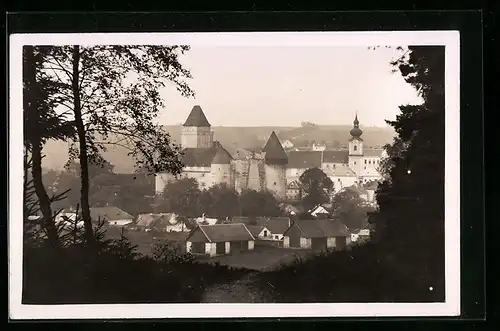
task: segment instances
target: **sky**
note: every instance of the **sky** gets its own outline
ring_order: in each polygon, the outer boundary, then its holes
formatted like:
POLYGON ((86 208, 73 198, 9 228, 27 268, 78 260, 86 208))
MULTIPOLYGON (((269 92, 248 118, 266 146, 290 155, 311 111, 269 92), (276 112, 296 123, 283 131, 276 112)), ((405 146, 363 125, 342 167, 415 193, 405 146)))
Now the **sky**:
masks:
POLYGON ((304 121, 325 125, 351 125, 357 111, 361 126, 386 126, 385 120, 394 120, 399 111, 398 105, 420 102, 415 90, 405 82, 399 72, 393 73, 389 62, 402 54, 397 50, 382 48, 371 50, 366 47, 343 47, 253 46, 225 47, 193 46, 190 51, 181 57, 180 62, 191 72, 193 79, 189 80, 189 84, 196 94, 195 98, 183 98, 173 87, 168 85, 160 92, 166 102, 166 107, 161 112, 157 122, 164 125, 177 125, 183 123, 194 105, 200 105, 212 126, 298 126, 304 121))

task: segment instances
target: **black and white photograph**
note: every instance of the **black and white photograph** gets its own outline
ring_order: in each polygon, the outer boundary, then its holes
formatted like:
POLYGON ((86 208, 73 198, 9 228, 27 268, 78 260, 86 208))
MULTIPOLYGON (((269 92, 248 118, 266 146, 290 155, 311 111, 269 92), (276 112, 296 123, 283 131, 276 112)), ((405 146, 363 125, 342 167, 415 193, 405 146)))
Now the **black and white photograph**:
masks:
POLYGON ((21 34, 10 36, 9 278, 10 318, 33 319, 108 318, 292 317, 379 316, 456 316, 460 314, 460 220, 459 33, 455 31, 338 32, 21 34))

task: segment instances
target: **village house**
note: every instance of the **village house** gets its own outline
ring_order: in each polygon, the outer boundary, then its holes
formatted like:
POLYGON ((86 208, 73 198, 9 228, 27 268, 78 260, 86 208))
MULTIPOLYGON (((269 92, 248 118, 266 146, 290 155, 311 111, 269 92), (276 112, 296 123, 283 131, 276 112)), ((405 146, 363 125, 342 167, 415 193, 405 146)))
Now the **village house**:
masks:
POLYGON ((321 205, 318 205, 308 211, 309 214, 314 217, 317 218, 323 217, 323 218, 328 216, 329 214, 329 213, 325 207, 321 205))
POLYGON ((292 201, 296 201, 301 199, 301 188, 300 184, 297 180, 293 180, 287 184, 286 191, 286 196, 287 200, 292 201))
POLYGON ((246 225, 247 228, 256 240, 266 240, 273 236, 272 235, 270 231, 265 226, 259 225, 246 225))
POLYGON ((300 220, 294 221, 290 227, 284 234, 284 248, 300 248, 318 250, 334 249, 339 250, 344 250, 351 243, 351 236, 347 228, 340 220, 322 219, 314 219, 310 220, 300 220))
POLYGON ((104 221, 106 225, 115 226, 124 226, 133 222, 134 218, 133 216, 129 214, 117 207, 111 206, 105 207, 96 207, 90 208, 90 214, 93 221, 96 222, 104 221))
POLYGON ((195 222, 200 225, 214 225, 218 223, 218 219, 216 218, 209 218, 204 214, 202 214, 202 216, 195 219, 195 222))
POLYGON ((242 217, 238 216, 233 218, 233 223, 242 223, 248 226, 264 226, 269 233, 262 239, 271 240, 276 240, 278 241, 283 240, 283 235, 286 230, 290 227, 291 223, 291 219, 288 217, 242 217))
POLYGON ((143 229, 150 229, 155 231, 166 232, 189 232, 190 230, 188 226, 184 222, 179 219, 178 215, 171 213, 147 213, 143 214, 139 214, 137 218, 136 224, 138 228, 143 229))
POLYGON ((234 224, 200 225, 193 230, 190 233, 186 240, 186 252, 197 254, 208 255, 212 257, 218 255, 228 254, 235 251, 245 251, 254 249, 255 238, 244 224, 240 223, 234 224))

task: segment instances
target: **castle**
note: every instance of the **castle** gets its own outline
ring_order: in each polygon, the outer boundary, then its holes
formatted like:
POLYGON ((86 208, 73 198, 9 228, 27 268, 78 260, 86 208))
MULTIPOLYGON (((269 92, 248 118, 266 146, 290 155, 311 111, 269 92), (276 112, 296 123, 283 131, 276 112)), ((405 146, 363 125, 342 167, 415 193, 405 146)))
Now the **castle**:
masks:
MULTIPOLYGON (((213 131, 210 124, 200 106, 195 105, 182 127, 181 136, 181 145, 183 149, 183 155, 182 160, 185 166, 180 178, 184 177, 195 178, 198 182, 201 190, 223 183, 239 192, 246 189, 251 189, 259 191, 266 190, 271 191, 279 200, 292 199, 299 193, 298 179, 303 172, 310 168, 316 167, 321 169, 332 179, 336 191, 351 185, 380 179, 378 168, 383 151, 374 149, 364 150, 363 146, 362 131, 359 127, 357 115, 354 121, 354 126, 350 131, 349 150, 341 150, 285 151, 274 130, 271 134, 262 150, 249 152, 244 155, 231 155, 218 141, 214 141, 213 131)), ((157 195, 162 193, 167 183, 176 178, 169 173, 157 173, 155 187, 157 195)))

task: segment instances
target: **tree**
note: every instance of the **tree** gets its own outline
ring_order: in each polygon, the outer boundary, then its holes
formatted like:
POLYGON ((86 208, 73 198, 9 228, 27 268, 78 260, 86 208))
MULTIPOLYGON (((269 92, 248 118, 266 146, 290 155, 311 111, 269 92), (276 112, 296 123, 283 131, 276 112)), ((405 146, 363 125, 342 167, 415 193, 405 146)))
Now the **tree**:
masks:
POLYGON ((273 194, 267 191, 243 190, 240 196, 241 216, 245 216, 249 217, 256 216, 266 216, 270 217, 277 216, 281 216, 282 212, 281 210, 279 201, 275 198, 273 194))
POLYGON ((305 208, 309 210, 317 205, 329 202, 330 201, 330 197, 333 191, 333 183, 329 177, 319 168, 312 168, 307 170, 300 176, 299 181, 302 187, 303 197, 302 201, 305 208))
POLYGON ((167 171, 178 175, 183 167, 179 159, 179 147, 171 142, 170 136, 157 124, 153 120, 164 106, 159 90, 169 81, 183 96, 194 96, 193 92, 184 80, 191 77, 190 72, 183 68, 178 57, 188 50, 189 46, 109 46, 105 45, 93 46, 72 46, 46 46, 49 55, 45 61, 45 69, 58 87, 58 95, 62 100, 61 105, 67 108, 73 115, 77 137, 70 149, 70 161, 77 157, 81 166, 81 206, 86 235, 89 243, 93 242, 93 232, 89 207, 89 163, 100 163, 102 159, 100 154, 109 144, 129 149, 129 154, 135 157, 139 166, 146 165, 151 172, 167 171), (113 135, 118 138, 112 142, 107 135, 113 135))
POLYGON ((64 114, 56 114, 55 107, 61 101, 56 97, 57 91, 56 86, 50 81, 43 71, 43 65, 47 55, 43 48, 31 46, 23 46, 23 99, 24 121, 24 144, 26 148, 25 153, 31 153, 31 170, 33 187, 38 199, 40 210, 43 216, 43 225, 48 239, 54 247, 59 247, 58 232, 55 224, 51 206, 51 200, 43 184, 42 173, 42 148, 47 139, 66 140, 74 136, 74 131, 71 125, 67 125, 64 114))
POLYGON ((227 217, 235 216, 240 214, 239 197, 236 191, 223 184, 211 186, 209 189, 202 192, 202 197, 200 200, 200 205, 203 211, 206 215, 220 219, 224 219, 227 217))
POLYGON ((392 63, 407 81, 416 89, 423 100, 422 104, 400 106, 401 112, 394 121, 386 121, 395 129, 397 136, 388 152, 389 156, 383 166, 387 178, 379 187, 376 193, 380 211, 373 218, 376 228, 376 238, 411 276, 417 277, 425 284, 431 284, 437 291, 439 287, 444 292, 444 153, 445 149, 444 126, 445 121, 444 94, 444 46, 411 46, 405 56, 392 63))
POLYGON ((200 200, 201 192, 198 187, 198 182, 192 178, 184 178, 177 181, 173 181, 167 184, 163 193, 163 202, 161 208, 166 212, 172 212, 187 217, 192 218, 200 216, 200 200))
POLYGON ((357 192, 349 189, 348 189, 336 194, 332 200, 332 213, 334 217, 338 218, 350 229, 360 229, 364 228, 367 224, 367 212, 370 210, 363 205, 363 201, 357 192))

